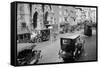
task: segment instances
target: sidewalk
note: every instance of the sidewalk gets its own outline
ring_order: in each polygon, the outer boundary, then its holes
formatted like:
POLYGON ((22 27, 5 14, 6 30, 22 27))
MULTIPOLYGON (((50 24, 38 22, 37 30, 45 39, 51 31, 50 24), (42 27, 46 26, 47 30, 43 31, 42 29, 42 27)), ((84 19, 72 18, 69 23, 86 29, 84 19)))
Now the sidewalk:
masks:
POLYGON ((35 43, 17 43, 17 52, 19 52, 25 49, 31 49, 29 48, 34 47, 34 50, 38 50, 43 47, 47 46, 49 46, 44 44, 50 44, 50 41, 45 41, 47 42, 35 43))

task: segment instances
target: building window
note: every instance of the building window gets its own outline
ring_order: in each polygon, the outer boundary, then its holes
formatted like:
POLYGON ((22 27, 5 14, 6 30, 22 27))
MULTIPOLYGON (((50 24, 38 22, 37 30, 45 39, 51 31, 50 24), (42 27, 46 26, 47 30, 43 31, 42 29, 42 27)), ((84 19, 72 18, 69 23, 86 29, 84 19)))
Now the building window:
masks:
POLYGON ((33 16, 33 28, 37 28, 37 24, 38 12, 35 12, 33 16))
POLYGON ((22 28, 26 28, 26 23, 24 22, 20 25, 22 25, 22 28))

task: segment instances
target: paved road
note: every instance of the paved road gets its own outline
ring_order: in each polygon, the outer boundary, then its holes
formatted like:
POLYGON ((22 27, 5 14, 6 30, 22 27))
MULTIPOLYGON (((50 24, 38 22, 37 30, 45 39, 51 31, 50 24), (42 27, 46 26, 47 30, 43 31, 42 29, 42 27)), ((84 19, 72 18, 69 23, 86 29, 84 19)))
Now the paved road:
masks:
POLYGON ((96 38, 96 32, 94 28, 92 31, 92 34, 94 34, 90 37, 83 36, 84 41, 85 39, 85 44, 84 49, 85 49, 83 54, 82 57, 77 61, 85 61, 92 60, 96 60, 96 49, 97 51, 96 43, 97 39, 96 38))
MULTIPOLYGON (((63 62, 63 60, 61 59, 59 59, 59 57, 58 53, 60 49, 60 37, 59 39, 60 35, 56 41, 51 41, 43 43, 40 43, 40 46, 42 47, 38 48, 40 47, 36 48, 42 51, 41 54, 43 55, 42 58, 43 59, 40 59, 38 63, 50 63, 63 62)), ((85 39, 86 43, 85 41, 85 44, 84 48, 85 50, 83 54, 81 58, 80 56, 80 59, 77 61, 81 61, 92 60, 96 60, 96 35, 94 30, 93 32, 93 36, 89 37, 84 36, 81 38, 85 39)), ((67 36, 66 33, 65 36, 67 36)), ((78 33, 77 31, 76 33, 78 33)))
POLYGON ((82 56, 78 61, 83 61, 92 60, 96 60, 96 35, 91 36, 93 37, 83 37, 85 40, 86 41, 85 44, 84 48, 85 50, 82 56))

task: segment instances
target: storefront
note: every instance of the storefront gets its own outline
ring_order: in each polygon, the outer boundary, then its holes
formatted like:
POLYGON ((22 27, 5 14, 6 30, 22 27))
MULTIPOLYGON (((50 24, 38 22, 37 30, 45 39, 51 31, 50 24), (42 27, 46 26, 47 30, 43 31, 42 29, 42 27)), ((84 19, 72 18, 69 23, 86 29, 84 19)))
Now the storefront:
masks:
POLYGON ((17 42, 22 43, 26 43, 30 41, 30 32, 28 30, 24 29, 24 30, 21 31, 21 30, 18 32, 17 37, 17 42))

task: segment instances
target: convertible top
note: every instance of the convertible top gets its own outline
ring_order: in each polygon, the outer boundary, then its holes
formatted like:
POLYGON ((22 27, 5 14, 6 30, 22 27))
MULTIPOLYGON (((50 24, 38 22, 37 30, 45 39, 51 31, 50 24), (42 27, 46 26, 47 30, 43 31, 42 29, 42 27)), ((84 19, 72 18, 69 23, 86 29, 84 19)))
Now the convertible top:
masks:
POLYGON ((80 37, 80 34, 72 34, 74 35, 70 34, 64 37, 60 37, 63 38, 70 39, 74 39, 80 37))

